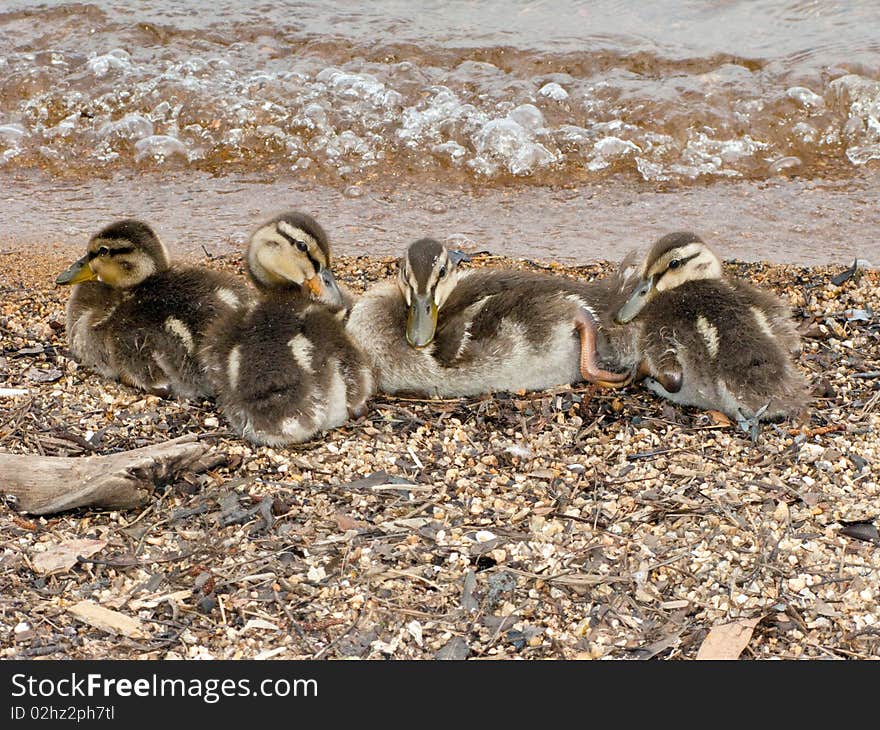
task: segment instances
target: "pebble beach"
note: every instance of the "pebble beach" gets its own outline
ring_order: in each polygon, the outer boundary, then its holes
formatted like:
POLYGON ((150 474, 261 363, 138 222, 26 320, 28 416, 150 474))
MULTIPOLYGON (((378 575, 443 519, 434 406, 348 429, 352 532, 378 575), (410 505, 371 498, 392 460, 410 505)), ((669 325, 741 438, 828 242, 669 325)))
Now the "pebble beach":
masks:
MULTIPOLYGON (((3 251, 0 290, 0 449, 9 453, 67 457, 108 454, 192 434, 210 444, 216 465, 158 486, 146 508, 132 511, 83 510, 39 517, 0 506, 0 655, 4 658, 448 658, 681 659, 734 653, 745 658, 876 658, 880 653, 880 536, 878 530, 880 443, 880 274, 876 270, 726 261, 727 270, 788 299, 804 341, 798 364, 813 385, 808 422, 765 424, 753 440, 720 414, 673 406, 636 384, 617 392, 583 387, 448 400, 375 397, 362 417, 294 449, 255 447, 234 437, 211 402, 183 402, 146 395, 78 367, 68 353, 64 329, 65 290, 52 282, 71 259, 52 251, 3 251), (108 628, 83 611, 93 603, 126 619, 108 628), (733 630, 735 650, 721 634, 733 630)), ((357 292, 395 272, 393 258, 339 256, 334 267, 340 280, 357 292)), ((468 266, 513 266, 590 280, 610 273, 610 261, 579 267, 479 253, 468 266)), ((239 255, 191 258, 196 263, 244 274, 239 255)))

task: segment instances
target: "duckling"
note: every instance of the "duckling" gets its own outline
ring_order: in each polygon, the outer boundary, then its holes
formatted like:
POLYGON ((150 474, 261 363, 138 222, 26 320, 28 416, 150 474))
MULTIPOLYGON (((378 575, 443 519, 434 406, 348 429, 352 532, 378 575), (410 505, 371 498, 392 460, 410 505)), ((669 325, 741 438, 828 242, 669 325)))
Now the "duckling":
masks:
POLYGON ((247 254, 248 271, 262 294, 260 301, 247 310, 241 310, 212 327, 202 356, 217 392, 218 405, 236 432, 253 443, 275 446, 307 441, 319 432, 341 426, 351 415, 360 415, 374 389, 374 374, 363 354, 347 335, 343 325, 346 296, 335 281, 330 268, 330 248, 326 233, 312 217, 298 212, 287 212, 262 225, 250 238, 247 254))
POLYGON ((613 356, 598 324, 608 287, 600 282, 590 284, 538 273, 493 269, 459 270, 461 255, 429 237, 412 243, 399 263, 397 280, 379 284, 352 305, 346 329, 370 358, 378 372, 379 388, 388 393, 411 392, 443 397, 468 396, 497 391, 536 390, 585 380, 619 388, 630 380, 631 373, 614 373, 599 366, 599 357, 613 356))
POLYGON ((247 287, 233 276, 203 268, 171 266, 168 251, 149 225, 138 220, 126 219, 110 224, 91 238, 85 255, 57 277, 56 283, 74 286, 65 311, 69 348, 77 361, 104 376, 164 397, 203 398, 212 393, 197 356, 203 333, 214 319, 223 319, 249 299, 247 287))
POLYGON ((801 414, 806 404, 808 389, 804 376, 798 371, 791 357, 801 346, 788 306, 780 299, 745 282, 724 276, 720 259, 700 237, 690 232, 675 232, 657 240, 642 263, 637 284, 630 284, 631 294, 615 315, 617 322, 634 328, 635 349, 640 359, 639 374, 648 376, 645 382, 651 391, 676 403, 721 411, 736 419, 742 429, 748 431, 760 420, 778 419, 801 414))

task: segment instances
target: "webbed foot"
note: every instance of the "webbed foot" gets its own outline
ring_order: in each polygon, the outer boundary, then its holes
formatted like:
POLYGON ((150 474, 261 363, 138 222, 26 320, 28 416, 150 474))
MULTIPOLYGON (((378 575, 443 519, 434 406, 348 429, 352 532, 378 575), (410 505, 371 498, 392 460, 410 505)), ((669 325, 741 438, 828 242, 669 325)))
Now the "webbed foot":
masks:
POLYGON ((673 392, 666 389, 662 383, 653 377, 648 376, 644 378, 643 383, 646 388, 662 398, 671 399, 673 392))
POLYGON ((748 435, 753 443, 756 443, 760 432, 760 426, 761 418, 766 411, 770 403, 763 406, 751 416, 747 416, 741 409, 737 409, 736 418, 738 427, 746 434, 748 435))

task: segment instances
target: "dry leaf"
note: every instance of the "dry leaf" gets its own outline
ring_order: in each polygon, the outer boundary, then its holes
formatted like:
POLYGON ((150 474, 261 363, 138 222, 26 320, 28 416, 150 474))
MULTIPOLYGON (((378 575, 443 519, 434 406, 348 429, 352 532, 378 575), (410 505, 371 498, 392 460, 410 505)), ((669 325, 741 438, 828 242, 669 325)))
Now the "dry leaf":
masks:
POLYGON ((90 601, 85 600, 69 608, 68 612, 83 622, 94 627, 112 634, 122 634, 130 638, 141 639, 147 636, 140 621, 132 617, 103 607, 90 601))
POLYGON ((343 513, 336 513, 334 516, 338 529, 342 531, 364 529, 370 526, 366 523, 353 518, 343 513))
POLYGON ((39 528, 36 523, 21 516, 15 513, 11 513, 11 517, 14 524, 20 528, 30 531, 35 531, 39 528))
POLYGON ((46 370, 39 369, 33 366, 24 374, 28 379, 37 382, 46 382, 44 383, 54 382, 60 379, 64 375, 58 368, 53 368, 46 370))
POLYGON ((758 617, 753 619, 745 619, 726 624, 717 625, 711 629, 700 647, 697 656, 697 660, 733 660, 737 659, 748 643, 753 633, 754 629, 762 618, 758 617))
POLYGON ((77 556, 90 557, 107 546, 107 540, 76 539, 50 545, 47 550, 33 555, 31 561, 35 572, 41 575, 48 575, 56 572, 68 570, 77 563, 77 556))
POLYGON ((842 522, 843 526, 840 530, 841 534, 855 539, 874 543, 875 545, 880 544, 880 532, 874 524, 870 521, 842 522))
POLYGON ((728 416, 722 412, 715 410, 708 410, 706 413, 709 417, 714 425, 728 427, 732 425, 732 423, 728 416))
POLYGON ((253 619, 249 619, 245 625, 241 630, 240 633, 245 633, 252 629, 259 629, 272 630, 276 631, 280 630, 278 625, 260 618, 255 618, 253 619))

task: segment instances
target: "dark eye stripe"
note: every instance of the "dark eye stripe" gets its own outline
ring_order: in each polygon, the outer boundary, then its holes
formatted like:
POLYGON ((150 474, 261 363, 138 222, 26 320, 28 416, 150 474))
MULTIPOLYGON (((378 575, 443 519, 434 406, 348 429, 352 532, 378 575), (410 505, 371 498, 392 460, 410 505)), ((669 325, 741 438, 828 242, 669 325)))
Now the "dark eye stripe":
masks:
MULTIPOLYGON (((312 264, 312 265, 316 274, 322 270, 322 266, 319 261, 315 259, 309 251, 304 252, 312 264)), ((279 228, 275 230, 292 245, 297 246, 300 241, 279 228)))
POLYGON ((280 229, 276 229, 278 233, 290 243, 290 244, 296 246, 299 240, 295 238, 279 228, 280 229))
MULTIPOLYGON (((686 263, 700 255, 699 252, 693 255, 683 258, 676 259, 680 262, 677 268, 675 269, 679 269, 686 264, 686 263)), ((673 270, 668 267, 658 275, 656 281, 659 281, 668 271, 673 270)))
MULTIPOLYGON (((128 247, 114 248, 104 247, 101 248, 109 248, 108 255, 114 256, 127 254, 132 252, 136 249, 131 246, 128 247)), ((88 260, 92 260, 100 255, 99 251, 93 251, 88 253, 88 260)))

